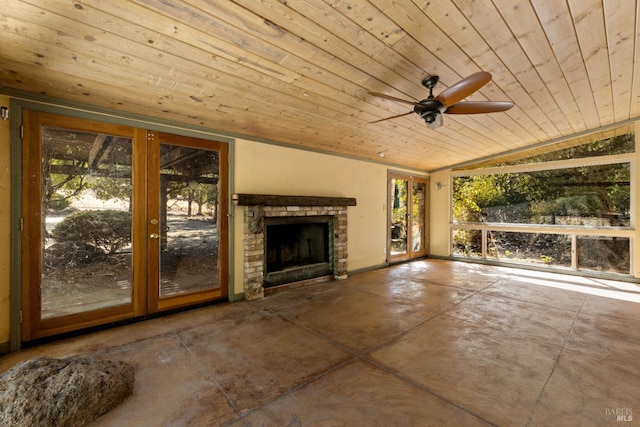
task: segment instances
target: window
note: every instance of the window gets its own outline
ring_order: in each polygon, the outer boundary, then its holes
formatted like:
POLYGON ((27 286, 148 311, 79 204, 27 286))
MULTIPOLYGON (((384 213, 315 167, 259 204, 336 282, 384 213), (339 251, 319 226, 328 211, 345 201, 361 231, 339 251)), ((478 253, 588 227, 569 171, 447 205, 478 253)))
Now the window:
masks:
POLYGON ((531 264, 619 274, 630 274, 632 222, 631 197, 633 184, 631 178, 634 165, 634 133, 627 133, 504 163, 498 166, 481 170, 456 171, 452 183, 452 255, 525 264, 531 264))

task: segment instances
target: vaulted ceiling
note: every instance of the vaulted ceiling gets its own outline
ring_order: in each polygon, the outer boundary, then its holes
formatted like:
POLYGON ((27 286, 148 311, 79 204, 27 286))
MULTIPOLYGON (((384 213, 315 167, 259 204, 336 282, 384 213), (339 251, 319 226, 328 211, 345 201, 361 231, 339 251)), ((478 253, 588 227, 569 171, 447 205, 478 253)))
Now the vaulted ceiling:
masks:
POLYGON ((429 171, 602 128, 640 116, 640 0, 222 0, 115 0, 5 0, 0 11, 0 92, 25 91, 213 129, 221 132, 429 171), (441 76, 434 95, 481 69, 490 72, 494 79, 466 100, 514 101, 515 107, 503 113, 444 116, 444 126, 431 131, 416 113, 376 123, 369 122, 411 111, 411 105, 369 95, 369 90, 408 100, 423 100, 429 93, 420 81, 429 74, 441 76))

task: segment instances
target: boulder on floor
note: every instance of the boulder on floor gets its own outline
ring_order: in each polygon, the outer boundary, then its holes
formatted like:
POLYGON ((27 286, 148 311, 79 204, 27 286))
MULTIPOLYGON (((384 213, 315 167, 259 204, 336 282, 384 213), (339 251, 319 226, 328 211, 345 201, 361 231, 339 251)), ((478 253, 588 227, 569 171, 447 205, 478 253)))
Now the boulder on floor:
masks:
POLYGON ((95 419, 115 407, 133 392, 134 370, 132 366, 120 361, 103 360, 95 357, 73 357, 58 359, 47 357, 41 357, 22 362, 0 375, 0 426, 24 425, 51 426, 82 426, 95 419))

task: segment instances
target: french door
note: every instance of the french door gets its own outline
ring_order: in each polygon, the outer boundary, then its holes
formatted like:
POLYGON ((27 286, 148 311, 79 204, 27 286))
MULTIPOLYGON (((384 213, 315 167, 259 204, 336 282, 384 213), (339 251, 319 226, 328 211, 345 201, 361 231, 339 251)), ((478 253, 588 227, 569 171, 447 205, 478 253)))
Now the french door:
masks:
POLYGON ((393 263, 424 256, 428 254, 428 197, 429 181, 425 178, 419 178, 405 175, 390 173, 389 178, 389 220, 388 243, 389 262, 393 263))
POLYGON ((25 341, 223 298, 227 293, 227 174, 227 147, 225 143, 156 132, 132 127, 33 111, 25 111, 23 121, 22 256, 22 340, 25 341))

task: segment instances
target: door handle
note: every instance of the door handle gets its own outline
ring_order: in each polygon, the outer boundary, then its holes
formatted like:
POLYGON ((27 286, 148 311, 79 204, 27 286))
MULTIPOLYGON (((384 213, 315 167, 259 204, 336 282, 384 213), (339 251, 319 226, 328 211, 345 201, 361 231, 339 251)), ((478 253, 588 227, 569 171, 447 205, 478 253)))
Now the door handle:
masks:
POLYGON ((160 236, 156 233, 151 233, 149 237, 152 239, 158 239, 159 237, 160 236))

